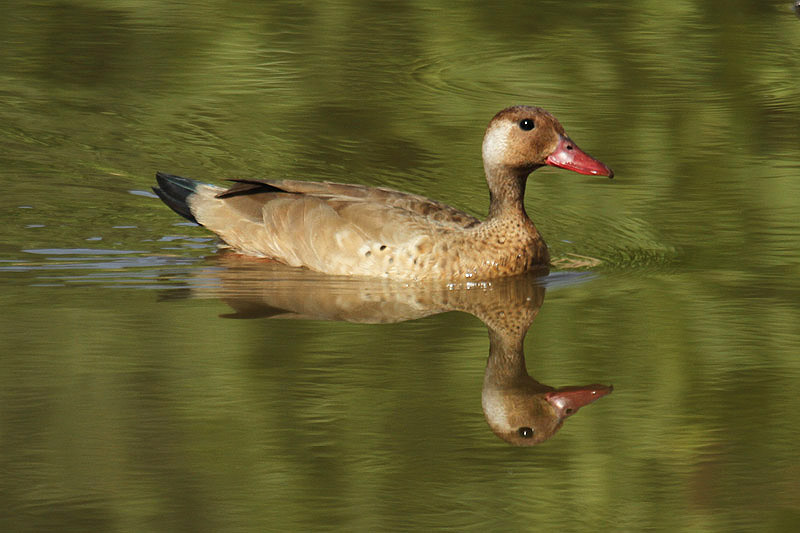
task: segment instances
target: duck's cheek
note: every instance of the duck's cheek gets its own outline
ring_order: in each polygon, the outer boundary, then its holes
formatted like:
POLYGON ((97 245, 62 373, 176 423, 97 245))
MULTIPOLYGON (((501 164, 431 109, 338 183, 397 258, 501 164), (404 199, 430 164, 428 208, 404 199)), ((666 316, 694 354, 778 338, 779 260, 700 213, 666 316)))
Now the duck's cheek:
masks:
POLYGON ((502 163, 507 159, 510 149, 509 139, 512 126, 510 123, 500 123, 492 126, 485 136, 482 151, 484 160, 492 164, 502 163))

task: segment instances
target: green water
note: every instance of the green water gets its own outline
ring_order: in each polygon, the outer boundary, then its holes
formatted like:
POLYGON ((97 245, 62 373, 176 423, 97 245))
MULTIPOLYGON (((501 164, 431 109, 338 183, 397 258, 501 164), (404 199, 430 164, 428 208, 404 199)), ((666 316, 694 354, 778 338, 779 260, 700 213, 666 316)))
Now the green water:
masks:
POLYGON ((791 531, 800 521, 800 215, 800 23, 787 0, 595 2, 507 2, 502 5, 437 2, 164 2, 129 0, 9 3, 0 18, 0 304, 0 528, 4 531, 589 531, 791 531), (437 198, 481 217, 489 205, 479 152, 485 125, 496 110, 521 102, 553 111, 577 144, 615 169, 613 181, 548 168, 535 172, 528 185, 527 208, 558 260, 588 256, 600 264, 576 270, 556 269, 543 279, 474 286, 420 288, 329 280, 219 253, 212 235, 181 220, 148 192, 156 169, 215 182, 231 177, 316 179, 386 186, 437 198), (534 447, 511 447, 492 432, 483 413, 484 372, 499 350, 491 311, 504 313, 503 325, 529 329, 522 354, 530 377, 552 387, 613 383, 615 392, 580 410, 550 439, 534 447))

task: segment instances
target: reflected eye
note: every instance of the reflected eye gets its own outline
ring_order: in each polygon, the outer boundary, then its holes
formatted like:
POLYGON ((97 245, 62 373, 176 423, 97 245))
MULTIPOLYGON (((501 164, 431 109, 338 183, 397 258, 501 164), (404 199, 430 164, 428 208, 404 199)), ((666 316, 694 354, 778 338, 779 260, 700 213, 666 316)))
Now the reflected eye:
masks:
POLYGON ((534 121, 531 119, 522 119, 524 120, 520 121, 519 126, 522 130, 529 131, 533 129, 534 129, 535 125, 534 121))
POLYGON ((533 429, 529 427, 522 427, 518 429, 518 434, 523 438, 532 438, 534 433, 533 429))

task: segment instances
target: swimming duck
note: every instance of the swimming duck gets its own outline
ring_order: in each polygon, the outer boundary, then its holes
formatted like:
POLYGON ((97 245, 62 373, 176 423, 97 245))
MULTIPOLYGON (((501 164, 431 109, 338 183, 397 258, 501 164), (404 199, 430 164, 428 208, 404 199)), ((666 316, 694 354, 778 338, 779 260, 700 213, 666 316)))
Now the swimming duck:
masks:
POLYGON ((539 107, 513 106, 496 113, 486 129, 482 147, 483 162, 490 193, 489 216, 483 221, 438 201, 390 189, 336 183, 287 180, 268 181, 237 179, 229 189, 159 172, 154 192, 177 213, 213 231, 232 249, 243 254, 274 259, 285 264, 334 275, 381 277, 400 280, 448 280, 487 279, 515 275, 547 267, 550 259, 544 240, 524 210, 524 193, 528 175, 541 166, 551 165, 580 173, 612 177, 614 171, 578 148, 555 117, 539 107))
MULTIPOLYGON (((202 298, 219 298, 233 309, 221 317, 243 319, 302 319, 343 321, 362 324, 395 323, 450 312, 471 313, 488 327, 489 353, 484 372, 481 400, 485 420, 494 434, 514 446, 532 446, 551 439, 563 426, 566 420, 584 407, 612 393, 614 386, 597 384, 554 388, 537 380, 528 373, 526 362, 539 350, 547 352, 549 347, 540 343, 525 350, 524 340, 544 302, 545 288, 537 272, 472 284, 394 283, 378 278, 352 278, 325 275, 294 268, 272 261, 260 261, 229 251, 210 257, 208 268, 193 269, 192 290, 181 294, 202 298)), ((448 358, 444 358, 428 371, 446 372, 448 358)), ((578 282, 583 276, 563 276, 562 282, 578 282)), ((398 353, 390 348, 387 353, 398 353)))
POLYGON ((580 409, 611 393, 614 386, 597 384, 556 388, 539 382, 528 374, 522 343, 526 329, 520 329, 522 334, 493 329, 488 323, 489 328, 490 352, 485 372, 482 393, 482 406, 487 423, 497 436, 516 446, 532 446, 552 438, 561 428, 566 420, 580 409))

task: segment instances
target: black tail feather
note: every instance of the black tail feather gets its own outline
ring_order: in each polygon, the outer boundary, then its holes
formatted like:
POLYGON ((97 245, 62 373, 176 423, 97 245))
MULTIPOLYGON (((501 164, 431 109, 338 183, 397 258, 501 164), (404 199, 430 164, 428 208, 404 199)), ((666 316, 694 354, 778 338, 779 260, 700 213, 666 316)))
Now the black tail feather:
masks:
POLYGON ((156 177, 159 187, 153 187, 153 190, 163 202, 177 213, 192 222, 197 223, 197 221, 191 212, 187 199, 190 195, 194 193, 197 187, 200 183, 194 180, 160 172, 156 172, 156 177))

